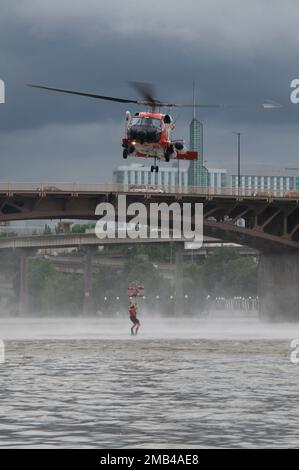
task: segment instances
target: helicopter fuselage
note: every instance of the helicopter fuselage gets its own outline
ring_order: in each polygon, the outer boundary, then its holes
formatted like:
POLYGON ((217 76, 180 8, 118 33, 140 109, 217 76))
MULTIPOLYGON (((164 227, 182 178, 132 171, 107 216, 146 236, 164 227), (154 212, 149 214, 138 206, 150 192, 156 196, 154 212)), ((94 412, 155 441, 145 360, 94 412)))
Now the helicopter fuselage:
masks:
POLYGON ((171 133, 175 126, 171 115, 151 112, 143 112, 137 113, 133 116, 127 111, 126 116, 125 134, 122 140, 122 145, 124 148, 124 159, 128 156, 139 157, 147 157, 167 161, 171 159, 180 159, 193 160, 197 158, 197 152, 188 151, 183 140, 171 140, 171 133))

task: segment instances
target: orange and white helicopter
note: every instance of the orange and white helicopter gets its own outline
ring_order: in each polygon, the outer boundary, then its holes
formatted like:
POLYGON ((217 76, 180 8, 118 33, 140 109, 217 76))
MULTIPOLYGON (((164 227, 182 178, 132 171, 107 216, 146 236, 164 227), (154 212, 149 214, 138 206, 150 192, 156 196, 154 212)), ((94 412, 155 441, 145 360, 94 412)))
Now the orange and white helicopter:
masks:
MULTIPOLYGON (((190 150, 186 147, 184 140, 173 140, 171 136, 172 132, 175 127, 173 119, 169 114, 163 114, 159 112, 161 108, 186 107, 193 108, 197 107, 206 108, 220 108, 227 105, 217 104, 183 104, 165 102, 155 99, 152 86, 150 84, 137 82, 130 82, 142 97, 143 99, 139 100, 118 98, 114 97, 51 87, 31 84, 27 86, 51 91, 82 96, 121 103, 128 103, 140 105, 149 107, 149 111, 145 112, 138 112, 133 115, 128 111, 126 112, 125 125, 125 132, 122 139, 123 157, 125 160, 129 156, 135 157, 154 158, 154 165, 151 166, 151 172, 158 171, 157 161, 164 161, 168 162, 172 159, 185 160, 196 160, 198 157, 198 152, 190 150)), ((277 107, 276 104, 262 104, 264 108, 277 107)))

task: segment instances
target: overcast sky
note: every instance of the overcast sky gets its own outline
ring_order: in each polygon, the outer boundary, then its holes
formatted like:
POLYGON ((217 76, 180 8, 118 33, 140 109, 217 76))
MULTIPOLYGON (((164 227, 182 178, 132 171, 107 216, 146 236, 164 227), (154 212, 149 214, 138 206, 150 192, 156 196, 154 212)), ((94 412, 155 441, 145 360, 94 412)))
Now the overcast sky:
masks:
MULTIPOLYGON (((125 0, 0 0, 0 78, 6 83, 6 103, 0 105, 0 140, 1 180, 56 180, 111 181, 113 168, 123 163, 120 143, 124 120, 124 114, 128 106, 80 97, 56 94, 28 88, 26 82, 93 92, 121 97, 135 98, 136 94, 127 83, 131 80, 154 82, 158 99, 192 103, 192 80, 197 83, 197 98, 198 102, 243 104, 249 106, 237 110, 203 110, 197 115, 204 122, 204 156, 209 166, 233 169, 236 165, 236 137, 232 135, 232 130, 242 132, 242 159, 244 171, 283 170, 287 166, 299 166, 299 105, 290 104, 290 81, 299 77, 299 6, 297 0, 252 0, 248 2, 237 0, 125 0), (275 110, 260 110, 249 105, 267 100, 279 101, 285 107, 275 110)), ((189 139, 188 126, 193 114, 190 109, 173 113, 178 122, 175 137, 189 139)))

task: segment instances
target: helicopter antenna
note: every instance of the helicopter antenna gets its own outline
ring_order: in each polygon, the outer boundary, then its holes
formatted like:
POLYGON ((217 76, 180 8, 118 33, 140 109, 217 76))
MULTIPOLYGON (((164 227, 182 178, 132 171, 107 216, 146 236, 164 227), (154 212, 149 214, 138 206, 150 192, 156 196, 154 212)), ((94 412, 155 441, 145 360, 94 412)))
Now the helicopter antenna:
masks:
POLYGON ((195 120, 196 116, 196 112, 195 97, 195 82, 193 79, 193 117, 195 120))

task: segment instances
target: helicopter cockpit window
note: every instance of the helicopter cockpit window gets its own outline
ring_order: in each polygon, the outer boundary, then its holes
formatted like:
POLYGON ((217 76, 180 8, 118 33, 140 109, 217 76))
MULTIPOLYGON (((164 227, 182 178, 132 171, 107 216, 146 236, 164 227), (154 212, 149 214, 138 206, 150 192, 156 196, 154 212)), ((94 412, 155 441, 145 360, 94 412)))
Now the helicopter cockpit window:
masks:
POLYGON ((158 119, 147 117, 133 117, 131 120, 130 124, 133 126, 138 126, 153 127, 160 128, 161 126, 161 121, 158 119))

